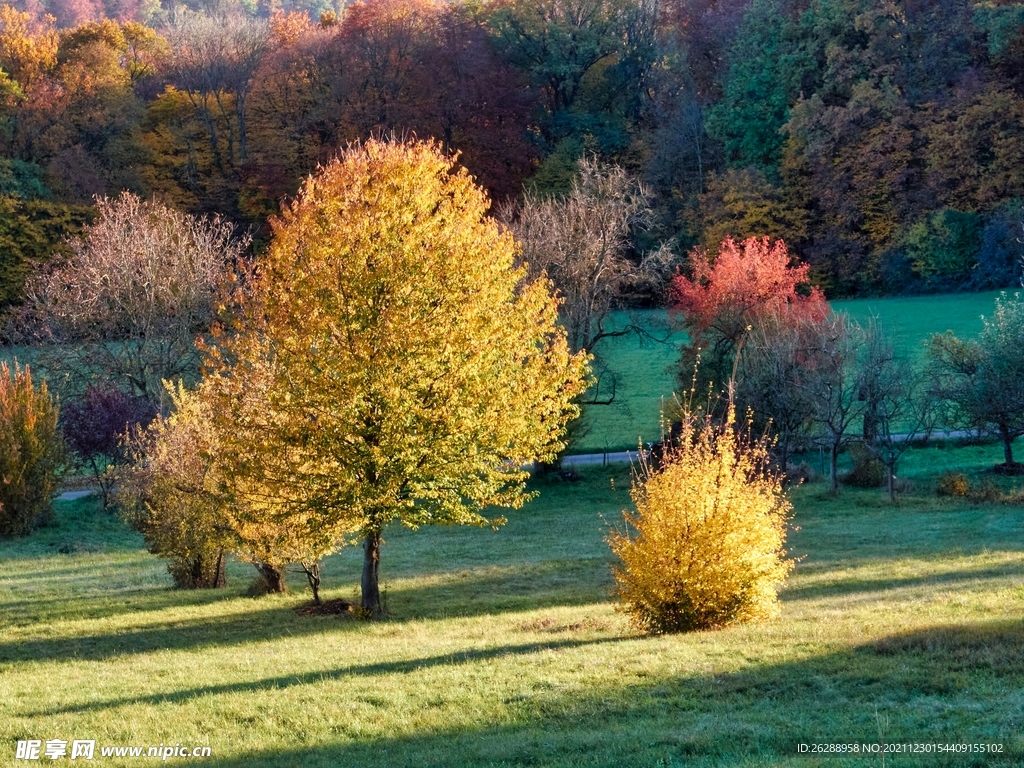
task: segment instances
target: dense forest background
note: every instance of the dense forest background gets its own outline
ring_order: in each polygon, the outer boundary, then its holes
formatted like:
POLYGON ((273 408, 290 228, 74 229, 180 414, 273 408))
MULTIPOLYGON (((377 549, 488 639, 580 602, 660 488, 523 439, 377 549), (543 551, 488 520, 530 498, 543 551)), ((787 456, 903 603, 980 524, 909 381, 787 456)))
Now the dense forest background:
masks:
POLYGON ((194 213, 220 214, 254 232, 257 246, 268 237, 267 220, 310 172, 349 142, 382 133, 434 138, 463 162, 498 202, 516 197, 527 187, 542 195, 564 194, 584 156, 623 167, 647 185, 656 213, 635 244, 637 254, 667 240, 682 254, 698 244, 713 247, 727 235, 782 237, 829 296, 991 288, 1019 283, 1024 166, 1024 4, 957 0, 474 0, 447 3, 422 0, 369 0, 341 7, 332 0, 227 0, 168 8, 154 0, 27 0, 0 11, 0 308, 17 301, 25 274, 91 218, 93 197, 130 190, 194 213))

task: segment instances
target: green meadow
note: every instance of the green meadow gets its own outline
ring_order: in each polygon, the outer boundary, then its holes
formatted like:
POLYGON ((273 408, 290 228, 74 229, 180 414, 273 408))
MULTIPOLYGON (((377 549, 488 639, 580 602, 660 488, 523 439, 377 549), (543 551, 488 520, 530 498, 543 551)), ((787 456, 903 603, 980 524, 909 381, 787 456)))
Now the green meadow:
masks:
MULTIPOLYGON (((389 531, 381 562, 390 619, 370 624, 345 615, 307 616, 295 612, 310 599, 301 576, 292 575, 290 596, 246 597, 252 567, 232 562, 227 590, 173 591, 163 562, 145 552, 140 539, 90 499, 58 503, 55 523, 26 538, 0 543, 0 678, 4 713, 0 723, 0 764, 14 765, 17 739, 95 739, 99 746, 210 745, 213 757, 195 762, 215 766, 661 766, 1024 765, 1024 507, 935 495, 938 473, 950 467, 966 472, 977 487, 990 482, 983 470, 1000 459, 997 446, 947 447, 910 450, 900 474, 914 485, 894 508, 879 490, 846 490, 835 499, 817 482, 795 489, 791 555, 799 560, 781 595, 781 615, 766 623, 678 636, 639 637, 615 608, 605 535, 628 503, 629 468, 587 468, 581 482, 536 481, 539 496, 499 529, 435 528, 389 531), (800 744, 996 744, 997 754, 933 753, 925 762, 902 754, 828 758, 800 757, 800 744)), ((325 562, 326 598, 354 598, 361 555, 353 546, 325 562)), ((154 764, 154 760, 103 758, 103 765, 154 764)))
MULTIPOLYGON (((668 315, 664 310, 645 310, 628 313, 617 313, 612 322, 620 327, 632 322, 650 331, 647 336, 631 335, 609 338, 601 342, 596 369, 602 378, 595 397, 603 401, 614 392, 612 404, 593 407, 585 417, 586 433, 571 452, 581 453, 634 450, 641 441, 648 443, 656 441, 661 437, 660 416, 662 407, 678 389, 676 377, 680 346, 686 335, 672 329, 668 315)), ((831 303, 835 310, 847 313, 862 324, 876 317, 893 337, 899 352, 919 360, 924 360, 926 340, 933 334, 950 330, 963 337, 975 336, 981 329, 981 316, 992 312, 998 291, 980 293, 846 300, 831 303)), ((0 347, 0 360, 34 361, 37 351, 27 347, 0 347)))
MULTIPOLYGON (((681 333, 669 333, 667 314, 660 309, 617 316, 616 321, 623 325, 631 318, 650 328, 657 341, 632 335, 606 339, 599 349, 601 370, 607 369, 598 399, 606 399, 611 380, 618 382, 612 405, 592 407, 586 418, 588 431, 574 450, 581 453, 635 449, 640 441, 647 443, 661 439, 660 416, 662 404, 669 401, 677 390, 676 375, 680 346, 686 337, 681 333)), ((922 362, 926 354, 926 343, 932 334, 949 330, 962 337, 976 336, 982 328, 981 315, 991 315, 999 290, 982 293, 846 300, 832 302, 834 311, 847 313, 863 325, 875 318, 892 337, 899 353, 922 362)))

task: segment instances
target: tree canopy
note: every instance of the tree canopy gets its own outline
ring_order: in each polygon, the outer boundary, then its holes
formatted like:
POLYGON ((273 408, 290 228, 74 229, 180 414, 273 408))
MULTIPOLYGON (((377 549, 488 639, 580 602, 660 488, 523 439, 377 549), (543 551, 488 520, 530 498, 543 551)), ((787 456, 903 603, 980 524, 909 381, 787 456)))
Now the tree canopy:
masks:
MULTIPOLYGON (((88 205, 96 195, 155 194, 192 214, 219 214, 254 229, 261 248, 272 234, 265 220, 343 145, 390 133, 435 140, 463 163, 497 201, 515 199, 525 189, 558 196, 569 192, 584 158, 620 167, 648 189, 649 226, 630 235, 629 253, 643 254, 660 242, 672 242, 680 253, 700 244, 713 248, 727 236, 782 238, 811 265, 811 278, 831 295, 1009 286, 1020 281, 1021 267, 995 246, 1018 228, 1024 188, 1024 17, 1019 3, 961 0, 901 6, 876 0, 665 0, 494 0, 442 3, 425 0, 362 0, 336 10, 325 0, 298 0, 282 8, 254 0, 190 0, 187 11, 166 3, 125 0, 43 0, 0 10, 0 161, 4 193, 39 196, 56 205, 88 205)), ((0 296, 19 293, 22 274, 0 275, 0 296)))
POLYGON ((516 507, 524 503, 525 464, 535 459, 550 460, 560 448, 565 423, 578 413, 570 401, 586 387, 586 354, 571 354, 563 331, 556 326, 557 304, 546 278, 527 280, 525 267, 515 268, 516 246, 511 235, 486 215, 490 204, 485 193, 434 144, 374 140, 351 148, 308 180, 295 202, 274 223, 274 237, 234 332, 226 331, 209 351, 207 365, 230 490, 269 521, 301 516, 308 526, 341 538, 356 533, 364 540, 363 606, 378 613, 377 568, 382 532, 392 520, 413 528, 426 524, 499 525, 503 520, 487 512, 488 507, 516 507), (264 497, 255 489, 274 489, 272 498, 264 497))

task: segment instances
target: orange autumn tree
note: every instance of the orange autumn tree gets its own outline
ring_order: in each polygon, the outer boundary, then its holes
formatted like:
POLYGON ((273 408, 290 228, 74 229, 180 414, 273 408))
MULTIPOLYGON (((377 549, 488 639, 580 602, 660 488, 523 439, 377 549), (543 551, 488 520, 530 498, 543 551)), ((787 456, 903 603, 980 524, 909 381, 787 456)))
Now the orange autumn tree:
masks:
POLYGON ((327 530, 363 541, 362 606, 369 616, 381 614, 378 574, 381 545, 387 524, 397 522, 412 529, 429 524, 500 525, 503 518, 489 516, 488 507, 519 507, 526 499, 524 465, 535 459, 550 461, 562 447, 565 424, 578 413, 571 400, 587 387, 587 355, 571 353, 557 321, 557 301, 546 278, 528 280, 526 268, 514 266, 517 248, 512 236, 488 215, 488 196, 434 144, 370 141, 347 150, 308 181, 295 201, 274 224, 274 239, 244 300, 236 331, 208 351, 207 370, 227 491, 238 498, 256 526, 262 519, 275 526, 297 519, 311 531, 327 530))
POLYGON ((728 237, 714 256, 701 247, 690 253, 692 276, 676 275, 671 286, 671 307, 680 318, 690 340, 683 346, 680 378, 688 387, 698 360, 701 385, 711 383, 719 387, 729 380, 739 345, 751 327, 767 324, 781 327, 793 327, 807 320, 818 321, 825 318, 830 310, 821 290, 809 285, 809 265, 794 262, 783 241, 754 237, 738 242, 728 237))

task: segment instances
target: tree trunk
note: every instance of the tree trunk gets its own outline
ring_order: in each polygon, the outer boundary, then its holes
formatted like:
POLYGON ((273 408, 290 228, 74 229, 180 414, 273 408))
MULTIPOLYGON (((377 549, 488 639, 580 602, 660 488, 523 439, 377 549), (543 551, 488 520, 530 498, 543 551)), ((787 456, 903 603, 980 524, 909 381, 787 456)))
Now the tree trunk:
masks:
POLYGON ((1003 441, 1004 453, 1004 460, 1007 467, 1011 467, 1014 464, 1012 450, 1012 437, 1008 429, 1001 427, 1000 432, 1003 441))
POLYGON ((287 592, 283 569, 279 569, 267 563, 254 563, 255 567, 266 583, 269 592, 274 593, 283 593, 287 592))
POLYGON ((378 618, 382 613, 382 607, 380 601, 378 577, 381 538, 379 532, 372 531, 367 534, 363 544, 364 552, 364 560, 361 587, 362 592, 361 605, 371 618, 378 618))
POLYGON ((101 460, 97 457, 93 456, 89 460, 93 475, 101 492, 102 506, 105 511, 110 510, 113 485, 112 475, 108 470, 105 460, 101 460))
POLYGON ((222 549, 218 554, 217 559, 215 564, 212 588, 224 588, 226 585, 226 554, 222 549))
POLYGON ((890 502, 895 503, 895 485, 894 464, 887 464, 887 469, 888 491, 890 502))
POLYGON ((320 566, 318 561, 308 565, 304 563, 301 564, 311 588, 315 605, 321 605, 322 603, 319 593, 319 589, 321 584, 320 566))
POLYGON ((829 461, 829 467, 830 489, 833 494, 838 494, 838 488, 837 465, 839 447, 838 443, 833 443, 830 448, 829 461))

